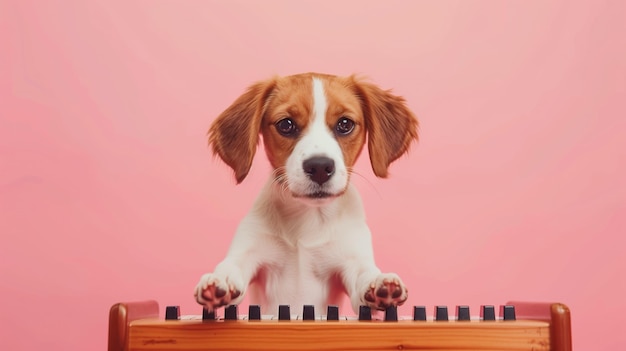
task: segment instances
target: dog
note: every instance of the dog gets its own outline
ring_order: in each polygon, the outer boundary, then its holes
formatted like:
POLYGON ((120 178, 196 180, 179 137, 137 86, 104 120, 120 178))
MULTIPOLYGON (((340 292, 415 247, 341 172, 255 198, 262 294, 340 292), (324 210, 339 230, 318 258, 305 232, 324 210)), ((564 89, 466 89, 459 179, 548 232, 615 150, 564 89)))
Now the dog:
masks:
POLYGON ((254 83, 212 123, 208 134, 213 153, 233 169, 237 185, 245 179, 250 169, 261 136, 273 172, 248 213, 240 223, 225 258, 216 266, 213 272, 202 275, 194 291, 196 301, 210 311, 222 306, 238 304, 248 293, 251 303, 260 304, 263 314, 275 314, 279 305, 290 305, 293 310, 301 310, 304 305, 313 305, 317 312, 329 305, 339 305, 346 294, 355 313, 362 304, 377 310, 404 304, 409 291, 396 273, 382 273, 375 263, 371 238, 360 196, 350 180, 356 160, 367 142, 373 172, 377 177, 386 178, 390 164, 408 151, 412 142, 418 140, 418 120, 406 104, 405 99, 353 75, 345 77, 314 73, 305 73, 290 76, 279 76, 254 83))

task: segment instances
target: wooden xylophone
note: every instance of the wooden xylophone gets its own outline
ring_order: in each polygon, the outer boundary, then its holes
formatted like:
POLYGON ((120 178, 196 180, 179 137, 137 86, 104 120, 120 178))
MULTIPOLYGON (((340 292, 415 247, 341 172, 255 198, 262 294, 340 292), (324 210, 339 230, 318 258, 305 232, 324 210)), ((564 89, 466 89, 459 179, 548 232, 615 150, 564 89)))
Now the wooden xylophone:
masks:
POLYGON ((159 319, 159 307, 156 301, 117 303, 110 309, 108 351, 154 350, 538 350, 571 351, 571 330, 569 309, 562 303, 546 303, 510 302, 500 307, 497 315, 495 306, 481 306, 479 317, 472 317, 468 306, 456 306, 455 315, 451 316, 446 306, 436 306, 432 316, 427 316, 425 306, 414 306, 412 316, 398 316, 396 307, 386 309, 383 318, 373 317, 370 308, 361 306, 358 316, 340 316, 336 306, 329 306, 323 314, 317 314, 312 306, 305 306, 300 314, 292 314, 288 305, 279 306, 278 315, 261 315, 259 306, 250 305, 246 315, 240 315, 237 306, 230 306, 224 309, 222 316, 203 310, 203 315, 181 316, 178 306, 167 306, 164 319, 159 319))

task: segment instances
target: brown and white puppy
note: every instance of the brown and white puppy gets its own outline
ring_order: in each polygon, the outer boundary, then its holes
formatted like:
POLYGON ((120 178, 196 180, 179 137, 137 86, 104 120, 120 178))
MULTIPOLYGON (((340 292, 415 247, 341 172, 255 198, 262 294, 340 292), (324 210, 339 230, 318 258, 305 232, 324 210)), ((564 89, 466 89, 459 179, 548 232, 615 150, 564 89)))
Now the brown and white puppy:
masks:
POLYGON ((306 73, 284 77, 277 77, 254 84, 216 119, 209 130, 209 142, 216 154, 233 169, 237 183, 243 181, 249 171, 261 134, 268 158, 274 170, 250 211, 241 221, 227 254, 211 273, 204 274, 195 288, 196 301, 210 310, 226 305, 237 304, 249 293, 251 303, 259 304, 265 313, 275 313, 279 304, 291 305, 292 311, 301 311, 304 304, 313 305, 321 312, 327 305, 338 304, 343 295, 347 293, 356 312, 361 304, 377 309, 402 304, 407 298, 407 289, 397 274, 381 272, 375 263, 370 233, 359 194, 350 181, 352 169, 367 139, 371 163, 375 176, 387 178, 389 165, 407 151, 412 141, 417 139, 418 122, 402 98, 353 76, 343 77, 313 73, 306 73))

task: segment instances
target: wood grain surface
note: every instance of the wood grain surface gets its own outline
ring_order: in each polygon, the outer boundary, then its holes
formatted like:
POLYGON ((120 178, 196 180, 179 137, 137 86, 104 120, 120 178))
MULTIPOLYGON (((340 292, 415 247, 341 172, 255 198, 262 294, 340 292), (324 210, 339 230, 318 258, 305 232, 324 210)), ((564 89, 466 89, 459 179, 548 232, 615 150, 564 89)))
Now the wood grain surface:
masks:
POLYGON ((543 321, 480 321, 458 322, 454 321, 436 322, 431 321, 425 322, 403 321, 394 322, 372 321, 342 321, 338 322, 316 321, 215 321, 205 322, 194 320, 167 321, 152 319, 136 320, 130 323, 128 350, 536 350, 550 350, 550 324, 543 321))

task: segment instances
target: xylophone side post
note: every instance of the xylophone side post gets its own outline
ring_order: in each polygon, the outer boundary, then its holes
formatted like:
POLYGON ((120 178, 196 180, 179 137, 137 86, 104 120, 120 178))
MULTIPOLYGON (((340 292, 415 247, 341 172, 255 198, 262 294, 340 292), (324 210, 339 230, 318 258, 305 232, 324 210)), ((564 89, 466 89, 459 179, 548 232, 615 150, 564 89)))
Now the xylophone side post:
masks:
POLYGON ((539 303, 533 302, 511 301, 506 304, 515 305, 516 315, 517 319, 530 319, 546 321, 550 323, 550 339, 552 351, 572 351, 571 320, 570 310, 565 304, 559 303, 539 303))
POLYGON ((109 317, 108 351, 127 351, 128 339, 128 328, 130 323, 135 320, 149 318, 158 318, 159 314, 159 306, 157 302, 153 300, 119 303, 112 306, 110 310, 109 317))

